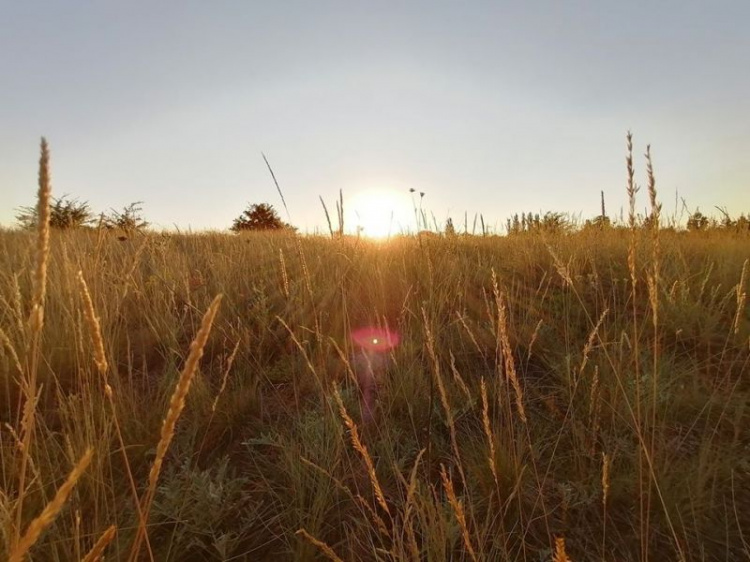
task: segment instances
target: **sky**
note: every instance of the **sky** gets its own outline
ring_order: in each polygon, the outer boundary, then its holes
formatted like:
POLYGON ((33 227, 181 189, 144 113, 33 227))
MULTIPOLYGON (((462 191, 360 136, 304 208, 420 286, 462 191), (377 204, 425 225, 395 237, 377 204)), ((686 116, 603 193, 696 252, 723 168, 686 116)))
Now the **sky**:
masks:
MULTIPOLYGON (((611 216, 626 207, 625 133, 634 132, 637 182, 645 185, 644 147, 651 143, 659 195, 667 216, 686 207, 716 214, 715 205, 737 214, 750 211, 750 42, 748 1, 464 1, 180 1, 0 1, 0 225, 13 225, 16 207, 34 204, 40 136, 46 136, 51 146, 53 194, 77 197, 99 212, 142 200, 145 217, 158 228, 226 229, 249 203, 269 202, 304 233, 327 229, 320 196, 335 216, 334 200, 343 189, 348 229, 384 201, 395 206, 396 228, 405 228, 422 191, 422 207, 442 225, 449 215, 460 231, 479 212, 488 224, 500 226, 514 212, 562 211, 588 219, 599 213, 601 189, 611 216), (287 214, 260 153, 266 154, 287 201, 287 214)), ((640 192, 639 209, 647 208, 645 189, 640 192)))

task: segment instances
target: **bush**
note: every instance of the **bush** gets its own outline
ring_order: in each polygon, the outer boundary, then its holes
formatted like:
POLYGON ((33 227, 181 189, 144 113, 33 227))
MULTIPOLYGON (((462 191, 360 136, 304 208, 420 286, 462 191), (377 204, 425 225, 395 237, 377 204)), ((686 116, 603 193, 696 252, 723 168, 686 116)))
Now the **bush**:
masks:
POLYGON ((688 231, 703 231, 712 225, 709 218, 699 211, 698 210, 688 218, 687 227, 688 231))
POLYGON ((250 205, 239 217, 233 220, 231 230, 235 232, 250 231, 289 230, 296 230, 294 227, 282 221, 274 208, 270 204, 264 203, 250 205))
POLYGON ((520 215, 516 214, 511 218, 507 219, 506 226, 508 235, 514 234, 539 232, 552 233, 562 233, 569 232, 573 229, 573 225, 567 214, 556 212, 547 212, 542 216, 528 212, 520 215))
MULTIPOLYGON (((61 230, 73 228, 80 228, 89 224, 93 221, 93 215, 86 200, 82 202, 77 199, 71 199, 66 194, 59 198, 53 198, 50 207, 50 227, 61 230)), ((34 206, 19 207, 16 219, 22 229, 34 229, 37 224, 38 209, 34 206)))
POLYGON ((142 206, 143 202, 137 201, 125 206, 121 212, 113 209, 111 210, 109 215, 102 218, 103 225, 109 229, 119 229, 130 232, 147 228, 150 224, 142 217, 142 206))

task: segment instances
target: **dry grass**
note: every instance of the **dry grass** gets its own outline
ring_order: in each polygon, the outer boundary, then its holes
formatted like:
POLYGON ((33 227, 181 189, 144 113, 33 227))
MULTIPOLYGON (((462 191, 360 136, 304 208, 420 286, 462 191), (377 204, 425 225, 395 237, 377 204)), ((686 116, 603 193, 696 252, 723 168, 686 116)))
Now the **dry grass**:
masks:
POLYGON ((162 424, 160 440, 157 445, 155 458, 149 472, 148 487, 141 502, 141 507, 143 514, 143 519, 139 526, 134 545, 131 554, 131 559, 136 560, 140 554, 140 547, 143 536, 147 534, 146 527, 158 480, 166 454, 174 436, 176 425, 185 406, 187 396, 208 338, 221 301, 222 295, 218 295, 214 299, 203 317, 200 327, 195 339, 190 346, 190 353, 170 399, 168 410, 162 424))
POLYGON ((66 503, 69 496, 79 479, 87 468, 93 456, 93 450, 89 449, 79 461, 73 469, 66 480, 57 491, 54 497, 44 508, 40 515, 31 521, 28 527, 10 553, 9 562, 18 562, 22 561, 30 549, 37 541, 44 530, 52 524, 66 503))
POLYGON ((104 551, 114 538, 117 530, 115 525, 109 526, 97 541, 82 559, 81 562, 96 562, 101 560, 104 551))
MULTIPOLYGON (((234 236, 218 234, 164 235, 149 233, 122 242, 104 232, 0 231, 0 412, 0 521, 3 555, 17 557, 32 544, 41 560, 98 559, 106 548, 111 559, 196 560, 586 560, 738 560, 746 556, 750 513, 750 348, 750 317, 747 310, 748 238, 729 232, 708 235, 642 228, 637 209, 631 137, 626 158, 630 214, 624 227, 566 234, 398 238, 384 245, 340 236, 322 238, 277 234, 234 236), (381 361, 376 422, 363 425, 350 332, 365 325, 387 325, 398 331, 402 343, 381 361), (84 473, 78 460, 89 446, 98 452, 84 473)), ((645 169, 652 217, 661 214, 650 156, 645 169)), ((49 152, 44 144, 40 170, 40 202, 49 197, 49 152)))

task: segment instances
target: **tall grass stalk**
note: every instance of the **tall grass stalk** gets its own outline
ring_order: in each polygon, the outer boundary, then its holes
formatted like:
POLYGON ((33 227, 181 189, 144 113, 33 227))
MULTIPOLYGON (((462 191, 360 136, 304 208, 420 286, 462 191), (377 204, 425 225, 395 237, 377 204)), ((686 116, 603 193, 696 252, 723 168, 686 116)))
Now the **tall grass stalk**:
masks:
POLYGON ((21 439, 23 444, 18 475, 18 498, 16 502, 16 521, 12 544, 17 546, 20 539, 19 534, 23 520, 23 509, 27 488, 26 478, 28 465, 30 461, 35 430, 36 414, 36 405, 38 397, 38 370, 41 359, 40 343, 44 320, 44 306, 46 293, 48 260, 49 256, 51 177, 49 148, 46 139, 42 138, 39 166, 37 215, 36 266, 34 277, 31 313, 29 320, 30 341, 26 359, 27 370, 21 380, 22 394, 25 402, 22 411, 22 432, 21 439))
POLYGON ((176 424, 184 408, 187 395, 207 341, 223 295, 219 294, 214 299, 203 317, 199 331, 190 346, 190 351, 171 398, 168 411, 163 421, 161 432, 161 436, 156 448, 156 455, 149 473, 148 487, 141 501, 141 508, 143 515, 131 552, 130 560, 134 561, 138 559, 142 542, 147 533, 146 527, 158 480, 167 450, 173 438, 176 424))
POLYGON ((88 449, 70 473, 66 480, 57 491, 54 497, 45 507, 39 516, 32 521, 11 551, 8 562, 21 562, 45 529, 50 526, 64 506, 70 494, 78 481, 90 463, 94 453, 93 449, 88 449))

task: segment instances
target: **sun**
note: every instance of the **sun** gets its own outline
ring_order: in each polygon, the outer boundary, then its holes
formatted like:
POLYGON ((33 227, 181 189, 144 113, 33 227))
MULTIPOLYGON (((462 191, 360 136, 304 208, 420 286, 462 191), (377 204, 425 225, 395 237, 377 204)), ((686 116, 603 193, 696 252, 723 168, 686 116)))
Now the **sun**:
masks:
POLYGON ((361 191, 353 196, 345 210, 347 223, 353 232, 356 228, 365 237, 376 239, 383 239, 406 231, 408 227, 414 220, 412 203, 406 193, 401 193, 395 190, 386 188, 372 188, 361 191))

